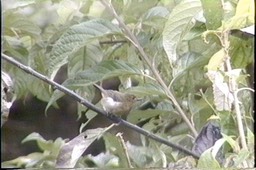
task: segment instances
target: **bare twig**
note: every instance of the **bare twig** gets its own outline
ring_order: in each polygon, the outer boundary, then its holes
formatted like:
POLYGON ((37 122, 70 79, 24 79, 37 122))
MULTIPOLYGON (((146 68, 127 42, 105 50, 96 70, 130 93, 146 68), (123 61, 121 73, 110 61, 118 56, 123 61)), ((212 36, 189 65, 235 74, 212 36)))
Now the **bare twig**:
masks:
MULTIPOLYGON (((237 95, 238 88, 237 85, 235 78, 232 76, 230 76, 229 79, 229 85, 230 91, 233 96, 234 100, 234 105, 237 121, 239 134, 242 146, 242 149, 245 149, 247 152, 248 150, 244 129, 242 120, 242 116, 237 95)), ((229 31, 224 30, 221 34, 221 36, 220 40, 223 46, 225 54, 225 62, 227 70, 227 72, 231 72, 232 70, 229 53, 230 42, 229 41, 229 31)), ((247 168, 248 166, 247 162, 245 161, 242 162, 244 168, 247 168)))
POLYGON ((112 40, 108 41, 101 41, 98 43, 103 44, 114 44, 123 43, 127 43, 127 40, 112 40))
POLYGON ((199 158, 199 156, 191 151, 186 149, 186 148, 180 146, 165 139, 155 135, 141 128, 122 119, 121 118, 114 115, 106 112, 96 107, 91 103, 77 94, 63 86, 53 81, 47 77, 37 72, 31 68, 22 64, 11 57, 2 53, 2 59, 3 59, 19 68, 27 73, 32 75, 49 84, 53 86, 57 89, 70 96, 75 100, 90 109, 106 117, 112 121, 120 124, 121 125, 131 129, 147 137, 166 145, 178 150, 188 155, 190 155, 197 159, 199 158))
POLYGON ((102 4, 111 12, 118 22, 120 26, 121 27, 123 28, 125 32, 127 37, 139 51, 142 57, 149 67, 154 75, 157 81, 164 89, 168 97, 173 103, 175 107, 178 111, 181 116, 188 126, 192 133, 194 133, 193 134, 195 138, 198 134, 196 130, 184 112, 174 96, 165 83, 161 77, 157 70, 152 64, 152 63, 147 55, 144 51, 137 39, 134 35, 124 23, 118 15, 113 7, 111 3, 107 3, 105 0, 101 0, 102 4))
POLYGON ((130 167, 128 168, 133 168, 132 164, 131 163, 130 159, 126 145, 122 136, 122 133, 119 133, 115 135, 118 137, 120 143, 121 143, 124 154, 125 152, 125 156, 128 166, 130 167))
MULTIPOLYGON (((237 88, 237 84, 233 76, 230 76, 229 78, 230 90, 234 98, 234 104, 237 120, 238 125, 239 135, 241 139, 241 143, 243 148, 246 150, 248 150, 248 148, 246 142, 244 130, 242 121, 242 117, 239 105, 239 100, 238 100, 236 91, 238 90, 237 88)), ((227 72, 231 72, 232 70, 231 64, 230 61, 230 57, 228 51, 229 53, 229 41, 228 37, 229 33, 228 31, 223 31, 221 37, 223 38, 220 39, 223 45, 224 50, 225 54, 225 59, 226 57, 225 63, 227 68, 227 72)))

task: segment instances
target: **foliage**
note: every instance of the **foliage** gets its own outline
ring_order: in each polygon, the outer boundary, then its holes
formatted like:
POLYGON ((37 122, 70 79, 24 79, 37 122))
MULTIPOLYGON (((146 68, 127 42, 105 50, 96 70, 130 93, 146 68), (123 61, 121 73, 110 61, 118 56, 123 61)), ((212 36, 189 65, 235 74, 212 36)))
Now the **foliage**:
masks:
MULTIPOLYGON (((176 108, 176 104, 169 100, 169 95, 152 70, 156 68, 161 77, 196 130, 199 131, 208 120, 217 119, 222 129, 223 138, 210 149, 206 150, 196 165, 194 159, 189 166, 203 168, 210 166, 219 167, 251 167, 254 161, 253 150, 253 132, 252 101, 250 85, 248 81, 252 76, 246 67, 254 62, 254 49, 253 36, 249 33, 240 30, 254 24, 254 7, 253 0, 228 0, 224 1, 192 0, 168 0, 130 0, 126 1, 112 0, 113 7, 129 29, 135 35, 150 61, 151 65, 146 62, 134 43, 124 29, 102 3, 102 1, 82 0, 47 0, 43 1, 31 0, 25 1, 19 0, 3 9, 4 24, 3 41, 3 53, 14 57, 22 63, 29 66, 37 71, 54 79, 63 65, 67 65, 67 78, 63 85, 81 94, 87 94, 86 98, 92 100, 94 93, 90 88, 93 83, 116 77, 120 77, 122 87, 126 86, 127 80, 137 81, 138 85, 124 90, 143 98, 143 102, 150 102, 155 104, 154 109, 140 110, 133 110, 127 118, 133 123, 140 123, 144 121, 143 128, 186 147, 191 148, 195 137, 191 140, 190 130, 184 122, 176 108), (213 156, 214 148, 222 148, 226 159, 220 164, 213 156), (246 146, 240 144, 241 130, 245 132, 246 146), (230 66, 225 60, 230 57, 231 61, 230 66), (236 87, 231 89, 230 79, 236 87), (236 105, 237 99, 240 103, 236 105)), ((104 132, 103 137, 107 151, 96 156, 89 155, 80 157, 75 167, 130 167, 169 167, 175 162, 181 162, 185 159, 190 159, 177 151, 167 147, 163 144, 142 138, 143 146, 136 146, 118 139, 116 135, 104 132), (128 150, 127 156, 124 150, 128 150)), ((40 100, 48 102, 48 107, 64 95, 37 79, 4 62, 1 68, 15 79, 14 89, 18 99, 30 92, 40 100)), ((38 134, 32 134, 23 141, 36 140, 43 153, 33 153, 1 164, 5 166, 26 167, 53 167, 66 140, 59 138, 54 141, 46 141, 38 134)))

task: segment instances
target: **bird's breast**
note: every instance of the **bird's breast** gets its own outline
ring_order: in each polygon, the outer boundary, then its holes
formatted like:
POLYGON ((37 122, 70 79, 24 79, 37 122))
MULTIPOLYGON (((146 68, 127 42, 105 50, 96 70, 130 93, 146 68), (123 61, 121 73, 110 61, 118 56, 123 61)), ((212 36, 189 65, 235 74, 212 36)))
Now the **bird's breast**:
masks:
POLYGON ((123 103, 123 102, 114 101, 111 97, 104 97, 103 99, 102 97, 101 103, 103 107, 104 110, 111 113, 118 114, 125 114, 130 111, 131 107, 130 103, 128 102, 123 103))

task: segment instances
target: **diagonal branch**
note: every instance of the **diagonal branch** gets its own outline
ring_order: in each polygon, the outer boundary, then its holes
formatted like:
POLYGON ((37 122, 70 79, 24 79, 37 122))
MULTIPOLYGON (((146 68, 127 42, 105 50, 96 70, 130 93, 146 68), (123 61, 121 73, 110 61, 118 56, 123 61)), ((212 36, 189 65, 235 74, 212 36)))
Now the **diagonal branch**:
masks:
POLYGON ((173 103, 175 107, 178 111, 181 116, 188 126, 195 137, 199 134, 197 132, 196 130, 184 112, 178 102, 161 77, 157 70, 150 61, 149 58, 138 41, 138 40, 135 36, 124 23, 118 15, 115 10, 111 3, 107 3, 105 0, 101 0, 102 4, 109 10, 116 19, 121 27, 123 28, 125 33, 126 33, 127 37, 139 51, 142 57, 149 67, 154 75, 159 84, 163 87, 168 97, 173 103))
POLYGON ((31 68, 22 64, 11 57, 2 53, 2 59, 3 59, 19 68, 25 72, 32 75, 49 84, 54 86, 57 89, 70 96, 75 100, 83 105, 96 112, 103 115, 104 116, 111 120, 111 121, 120 123, 120 125, 125 126, 147 137, 164 144, 180 151, 186 154, 186 155, 190 155, 197 159, 199 158, 199 156, 191 151, 167 140, 158 136, 155 135, 145 130, 118 117, 112 114, 110 114, 96 107, 91 103, 77 94, 65 87, 51 80, 47 77, 37 72, 31 68))

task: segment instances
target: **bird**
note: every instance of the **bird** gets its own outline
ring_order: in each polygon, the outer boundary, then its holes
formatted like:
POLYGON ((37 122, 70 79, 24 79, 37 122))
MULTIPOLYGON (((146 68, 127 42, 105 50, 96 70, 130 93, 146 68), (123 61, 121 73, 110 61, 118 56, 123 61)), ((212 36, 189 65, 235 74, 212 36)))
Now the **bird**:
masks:
POLYGON ((97 84, 93 84, 94 86, 95 87, 101 91, 102 98, 101 101, 102 106, 105 111, 109 113, 112 113, 119 116, 127 116, 132 108, 134 103, 137 101, 135 100, 137 100, 135 95, 124 93, 114 90, 106 90, 97 84))

